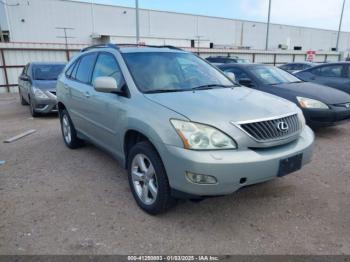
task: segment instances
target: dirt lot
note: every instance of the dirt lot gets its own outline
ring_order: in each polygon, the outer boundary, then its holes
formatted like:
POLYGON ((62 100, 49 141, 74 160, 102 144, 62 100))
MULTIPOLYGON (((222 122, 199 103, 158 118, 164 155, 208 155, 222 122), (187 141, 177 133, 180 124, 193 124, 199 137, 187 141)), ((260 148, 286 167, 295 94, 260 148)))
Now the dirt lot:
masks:
POLYGON ((32 119, 27 107, 20 106, 18 97, 13 95, 0 95, 0 159, 7 162, 0 167, 0 254, 176 254, 180 253, 195 254, 350 254, 350 124, 317 131, 316 152, 312 163, 299 172, 277 180, 245 189, 227 197, 209 199, 199 203, 186 202, 181 203, 164 215, 153 217, 144 213, 136 206, 128 185, 126 173, 109 155, 91 145, 75 151, 66 148, 61 137, 57 116, 48 116, 32 119), (1 143, 5 139, 32 128, 37 129, 36 133, 10 144, 1 143))

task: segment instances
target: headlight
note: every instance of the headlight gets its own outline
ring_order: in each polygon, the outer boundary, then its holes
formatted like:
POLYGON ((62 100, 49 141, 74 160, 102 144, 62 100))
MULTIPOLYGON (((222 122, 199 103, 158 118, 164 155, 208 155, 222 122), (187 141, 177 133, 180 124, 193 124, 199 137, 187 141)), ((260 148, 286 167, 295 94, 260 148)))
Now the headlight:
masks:
POLYGON ((42 90, 35 88, 33 88, 34 94, 36 98, 47 99, 48 97, 42 90))
POLYGON ((297 97, 297 99, 299 103, 302 108, 313 109, 329 109, 329 107, 325 104, 324 103, 317 100, 312 99, 303 97, 297 97))
POLYGON ((299 110, 298 114, 298 118, 301 124, 302 128, 303 130, 306 125, 306 121, 302 111, 299 109, 297 110, 299 110))
POLYGON ((197 150, 207 150, 230 149, 236 149, 237 147, 235 141, 225 134, 217 129, 206 125, 190 122, 172 119, 171 122, 184 144, 184 148, 188 149, 197 150))

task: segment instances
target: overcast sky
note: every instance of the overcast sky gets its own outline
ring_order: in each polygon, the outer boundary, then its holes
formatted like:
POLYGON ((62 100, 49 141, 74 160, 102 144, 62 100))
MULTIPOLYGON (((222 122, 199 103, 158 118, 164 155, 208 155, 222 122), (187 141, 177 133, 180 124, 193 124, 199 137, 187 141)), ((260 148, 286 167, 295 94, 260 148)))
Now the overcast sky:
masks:
MULTIPOLYGON (((140 0, 140 7, 145 8, 206 15, 249 20, 258 21, 266 21, 268 5, 268 0, 140 0)), ((342 4, 343 0, 272 0, 272 15, 271 19, 273 23, 287 24, 337 30, 338 28, 342 4)), ((135 0, 92 0, 96 3, 105 3, 126 6, 134 6, 135 0)), ((342 31, 350 31, 350 0, 347 0, 344 16, 342 31)), ((91 0, 84 0, 82 1, 90 2, 91 0)))

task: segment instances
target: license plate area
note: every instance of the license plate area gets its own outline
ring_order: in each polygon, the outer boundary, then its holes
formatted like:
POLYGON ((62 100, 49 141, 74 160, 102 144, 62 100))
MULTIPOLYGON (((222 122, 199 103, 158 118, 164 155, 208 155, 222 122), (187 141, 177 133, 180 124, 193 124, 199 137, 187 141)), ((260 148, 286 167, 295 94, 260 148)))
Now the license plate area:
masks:
POLYGON ((278 177, 282 177, 294 172, 300 170, 302 166, 302 159, 303 155, 301 154, 299 154, 292 157, 285 159, 281 160, 280 162, 278 174, 278 177))

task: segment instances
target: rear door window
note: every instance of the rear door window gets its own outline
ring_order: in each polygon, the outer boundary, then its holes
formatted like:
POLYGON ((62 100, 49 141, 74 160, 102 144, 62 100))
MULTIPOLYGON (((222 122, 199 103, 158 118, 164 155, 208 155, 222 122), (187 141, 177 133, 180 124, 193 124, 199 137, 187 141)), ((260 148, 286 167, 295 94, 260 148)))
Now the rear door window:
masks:
POLYGON ((72 73, 75 67, 79 60, 76 61, 70 66, 66 72, 67 73, 65 73, 68 78, 71 78, 72 73))
POLYGON ((93 68, 95 63, 96 57, 96 53, 92 53, 90 54, 84 55, 84 56, 80 58, 80 62, 76 72, 75 79, 78 81, 89 84, 91 81, 91 76, 93 68))
POLYGON ((22 73, 23 75, 27 75, 29 64, 27 64, 23 69, 22 73))
POLYGON ((342 77, 343 66, 341 65, 327 65, 329 66, 324 66, 317 68, 311 71, 314 73, 314 74, 325 77, 342 77))

